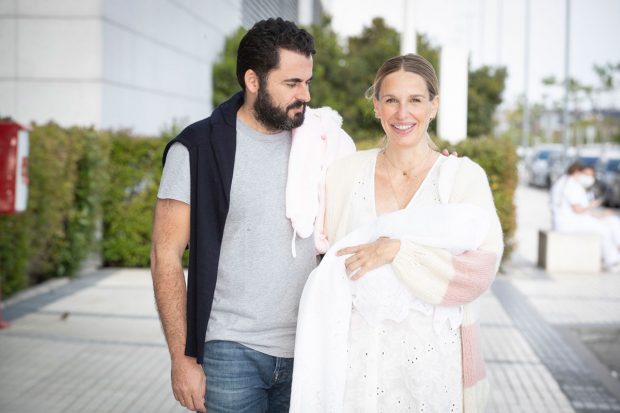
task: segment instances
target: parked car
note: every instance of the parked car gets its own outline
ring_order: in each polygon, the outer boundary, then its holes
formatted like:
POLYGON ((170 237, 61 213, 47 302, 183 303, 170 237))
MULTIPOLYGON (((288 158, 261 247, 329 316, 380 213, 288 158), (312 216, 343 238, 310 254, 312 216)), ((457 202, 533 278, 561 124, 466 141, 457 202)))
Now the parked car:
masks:
POLYGON ((607 161, 604 169, 600 174, 600 179, 604 186, 604 205, 611 207, 620 207, 620 159, 611 159, 607 161))
POLYGON ((572 154, 566 157, 562 157, 557 161, 552 163, 549 169, 550 181, 552 185, 555 181, 567 171, 569 165, 576 160, 576 155, 572 154))
POLYGON ((596 175, 597 179, 601 184, 603 198, 605 206, 615 207, 620 206, 620 148, 616 147, 606 148, 601 159, 596 168, 596 175))
POLYGON ((558 144, 546 144, 535 147, 532 155, 526 160, 526 170, 528 174, 528 183, 533 186, 548 188, 551 184, 551 179, 550 172, 552 165, 562 157, 563 149, 562 145, 558 144))

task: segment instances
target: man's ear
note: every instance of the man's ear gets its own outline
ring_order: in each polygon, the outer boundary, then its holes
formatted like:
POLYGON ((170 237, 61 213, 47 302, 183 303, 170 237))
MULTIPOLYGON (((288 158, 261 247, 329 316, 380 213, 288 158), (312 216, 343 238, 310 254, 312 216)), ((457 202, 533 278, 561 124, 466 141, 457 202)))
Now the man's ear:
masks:
POLYGON ((258 75, 251 69, 246 70, 246 71, 244 75, 244 80, 246 88, 247 91, 251 93, 255 94, 259 91, 260 83, 258 75))

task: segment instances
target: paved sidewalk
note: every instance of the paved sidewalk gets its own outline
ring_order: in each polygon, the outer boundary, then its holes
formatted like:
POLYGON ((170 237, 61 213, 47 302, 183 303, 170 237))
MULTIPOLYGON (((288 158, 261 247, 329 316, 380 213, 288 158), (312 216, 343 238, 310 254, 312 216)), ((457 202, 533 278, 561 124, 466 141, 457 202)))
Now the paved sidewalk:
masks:
POLYGON ((7 330, 0 331, 0 412, 21 413, 44 411, 49 413, 92 412, 173 412, 184 411, 177 406, 170 389, 168 354, 156 314, 149 272, 145 270, 123 270, 103 271, 68 284, 46 294, 8 307, 5 311, 6 318, 20 317, 12 320, 12 326, 7 330))
MULTIPOLYGON (((100 271, 68 283, 57 283, 53 290, 12 304, 5 309, 5 317, 13 322, 10 329, 0 331, 0 413, 59 412, 184 412, 173 398, 169 384, 169 359, 155 310, 150 276, 147 270, 119 269, 100 271)), ((545 192, 520 186, 517 196, 519 231, 516 238, 520 243, 513 260, 482 300, 482 325, 483 345, 493 388, 488 412, 577 412, 620 411, 620 385, 579 340, 574 332, 574 327, 620 328, 620 274, 548 274, 534 267, 537 229, 548 226, 545 192)))
POLYGON ((485 297, 482 310, 482 330, 485 355, 494 385, 490 412, 620 412, 620 384, 579 339, 573 328, 620 328, 620 274, 549 274, 535 267, 538 229, 549 229, 548 192, 520 186, 516 195, 518 231, 516 235, 517 247, 512 259, 485 297))

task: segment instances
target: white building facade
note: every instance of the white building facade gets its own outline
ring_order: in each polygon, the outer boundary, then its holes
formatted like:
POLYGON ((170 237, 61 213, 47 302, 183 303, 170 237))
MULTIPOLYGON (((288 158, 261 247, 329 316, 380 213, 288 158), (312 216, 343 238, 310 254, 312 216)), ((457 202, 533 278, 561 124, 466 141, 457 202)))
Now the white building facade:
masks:
POLYGON ((212 67, 224 45, 225 38, 243 24, 251 26, 252 15, 261 18, 282 15, 279 11, 297 10, 297 0, 276 1, 267 9, 261 5, 272 2, 236 0, 0 0, 0 117, 8 117, 25 124, 32 122, 43 123, 52 120, 64 126, 92 125, 99 129, 128 128, 139 134, 154 135, 175 122, 183 125, 208 116, 212 109, 212 67))

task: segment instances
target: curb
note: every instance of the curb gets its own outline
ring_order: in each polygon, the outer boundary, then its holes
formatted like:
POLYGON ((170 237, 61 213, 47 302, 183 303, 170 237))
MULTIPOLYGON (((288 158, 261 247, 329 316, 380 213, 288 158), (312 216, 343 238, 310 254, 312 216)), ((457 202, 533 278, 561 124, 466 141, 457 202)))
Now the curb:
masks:
POLYGON ((56 278, 48 280, 42 283, 18 292, 13 296, 2 303, 4 309, 24 301, 43 294, 51 292, 67 284, 72 280, 68 277, 63 277, 61 278, 56 278))
POLYGON ((97 253, 93 252, 82 262, 82 269, 73 277, 59 277, 50 279, 38 284, 20 291, 10 298, 0 302, 0 308, 8 308, 29 299, 48 293, 52 292, 72 282, 87 276, 92 275, 103 269, 101 266, 101 259, 97 253))

